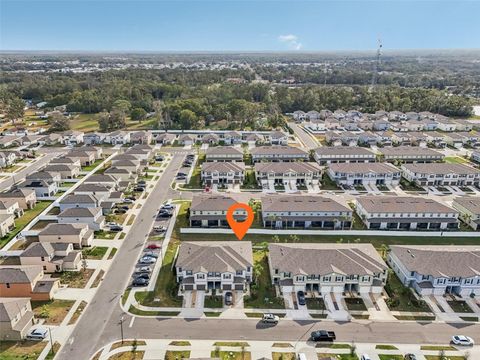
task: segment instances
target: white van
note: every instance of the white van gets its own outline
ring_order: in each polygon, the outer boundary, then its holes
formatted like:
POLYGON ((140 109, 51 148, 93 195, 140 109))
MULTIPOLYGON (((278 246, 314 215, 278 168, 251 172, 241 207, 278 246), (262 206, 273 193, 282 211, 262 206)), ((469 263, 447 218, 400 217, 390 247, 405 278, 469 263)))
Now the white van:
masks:
POLYGON ((306 353, 298 353, 297 360, 307 360, 307 358, 305 354, 306 353))

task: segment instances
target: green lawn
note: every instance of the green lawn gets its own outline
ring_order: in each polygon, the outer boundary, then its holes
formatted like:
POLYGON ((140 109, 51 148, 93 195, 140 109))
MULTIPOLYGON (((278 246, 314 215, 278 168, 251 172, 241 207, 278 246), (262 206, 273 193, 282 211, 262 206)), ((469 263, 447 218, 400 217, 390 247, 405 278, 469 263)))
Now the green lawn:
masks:
POLYGON ((402 284, 397 276, 393 272, 389 272, 387 283, 385 289, 390 298, 386 303, 390 310, 395 311, 422 312, 431 312, 431 311, 427 304, 422 300, 417 300, 410 289, 406 287, 402 284))
POLYGON ((165 360, 171 360, 188 359, 190 356, 190 351, 175 351, 167 350, 165 354, 165 360))
POLYGON ((246 296, 244 299, 244 304, 246 308, 258 308, 281 309, 285 309, 283 298, 276 297, 275 290, 272 284, 271 285, 270 275, 267 258, 267 252, 264 250, 255 250, 253 254, 254 262, 254 267, 257 266, 261 268, 260 276, 251 284, 250 291, 250 296, 246 296))
POLYGON ((384 350, 397 350, 399 349, 395 346, 391 345, 378 344, 380 345, 376 345, 375 349, 384 350))
POLYGON ((326 308, 324 302, 322 298, 306 298, 306 300, 307 308, 311 310, 325 310, 326 308))
POLYGON ((326 190, 340 190, 340 188, 336 183, 336 182, 331 179, 326 172, 322 175, 321 185, 321 189, 326 190))
POLYGON ((114 238, 117 233, 115 232, 109 231, 105 231, 101 230, 99 231, 95 231, 94 233, 94 237, 98 239, 105 239, 109 240, 114 238))
POLYGON ((457 156, 452 156, 450 157, 445 157, 444 160, 447 163, 455 163, 457 164, 468 163, 468 159, 467 161, 465 158, 457 156))
POLYGON ((454 311, 460 313, 473 313, 473 311, 470 307, 465 301, 461 300, 448 300, 447 302, 454 311))
POLYGON ((82 254, 88 259, 101 260, 107 251, 109 247, 103 247, 96 246, 82 250, 82 254))
POLYGON ((0 343, 0 359, 5 360, 36 360, 46 345, 46 342, 32 341, 5 341, 1 340, 0 343))
POLYGON ((364 303, 363 299, 359 298, 346 298, 344 299, 348 310, 355 311, 366 311, 367 309, 364 303))
POLYGON ((183 188, 190 189, 200 189, 202 188, 201 181, 201 167, 197 165, 194 169, 190 178, 190 179, 189 183, 182 186, 183 188))
POLYGON ((36 318, 44 319, 46 325, 59 325, 63 320, 75 302, 74 300, 62 300, 54 299, 56 300, 44 301, 31 301, 32 309, 36 318))
POLYGON ((86 132, 91 132, 96 131, 99 129, 98 118, 98 114, 79 114, 74 117, 70 122, 71 129, 86 132))
POLYGON ((21 231, 35 218, 50 205, 53 201, 38 201, 36 205, 33 209, 27 210, 25 211, 23 216, 19 219, 15 219, 15 228, 6 236, 0 239, 0 249, 2 248, 10 241, 21 231))
POLYGON ((382 354, 377 355, 379 356, 380 360, 402 360, 405 358, 401 355, 394 355, 382 354))
POLYGON ((212 296, 205 296, 204 301, 204 307, 207 308, 222 308, 223 306, 223 297, 218 295, 214 295, 212 296))
POLYGON ((97 167, 103 160, 104 159, 100 159, 96 160, 92 165, 82 167, 82 171, 91 171, 97 167))
POLYGON ((245 180, 242 186, 240 187, 243 189, 261 189, 261 188, 260 184, 259 186, 255 178, 255 174, 253 170, 246 170, 245 173, 245 180))

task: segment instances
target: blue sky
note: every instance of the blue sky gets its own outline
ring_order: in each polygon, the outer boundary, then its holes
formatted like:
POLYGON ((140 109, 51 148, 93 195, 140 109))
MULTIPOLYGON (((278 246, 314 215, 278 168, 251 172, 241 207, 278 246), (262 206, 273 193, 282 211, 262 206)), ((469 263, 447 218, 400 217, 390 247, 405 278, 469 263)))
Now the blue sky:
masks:
POLYGON ((409 1, 405 0, 363 1, 266 1, 201 1, 142 1, 66 0, 48 1, 0 0, 0 50, 83 50, 110 51, 123 50, 146 51, 285 51, 359 50, 374 49, 380 35, 385 49, 452 48, 480 48, 479 1, 409 1))

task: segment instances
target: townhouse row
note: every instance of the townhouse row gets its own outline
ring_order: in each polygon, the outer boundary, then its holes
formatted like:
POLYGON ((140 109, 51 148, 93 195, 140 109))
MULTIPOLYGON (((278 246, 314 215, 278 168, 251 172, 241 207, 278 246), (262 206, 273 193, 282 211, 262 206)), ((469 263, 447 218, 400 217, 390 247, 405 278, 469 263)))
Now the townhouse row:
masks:
MULTIPOLYGON (((279 229, 283 228, 330 229, 351 229, 354 221, 354 211, 367 229, 376 230, 410 230, 425 231, 458 230, 461 220, 475 230, 479 230, 480 220, 480 197, 461 197, 454 199, 452 207, 428 198, 408 196, 360 196, 353 202, 347 205, 342 197, 336 196, 329 197, 306 195, 271 195, 262 197, 257 221, 254 226, 279 229)), ((189 223, 191 227, 228 227, 226 215, 228 208, 237 202, 232 198, 224 195, 198 194, 193 197, 189 211, 189 223)), ((245 213, 240 212, 236 215, 246 217, 245 213)))

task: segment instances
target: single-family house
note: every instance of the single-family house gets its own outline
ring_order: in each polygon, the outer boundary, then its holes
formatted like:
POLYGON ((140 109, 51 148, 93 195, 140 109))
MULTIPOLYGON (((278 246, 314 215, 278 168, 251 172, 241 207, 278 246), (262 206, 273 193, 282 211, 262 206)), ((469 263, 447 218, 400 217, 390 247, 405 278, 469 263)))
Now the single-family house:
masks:
POLYGON ((67 146, 73 146, 81 144, 84 142, 83 137, 84 137, 84 133, 80 131, 70 130, 69 130, 62 133, 61 143, 67 146))
POLYGON ((35 301, 40 301, 51 300, 54 296, 60 285, 60 280, 49 278, 45 276, 41 266, 37 265, 8 265, 0 267, 0 298, 16 298, 20 297, 25 298, 30 298, 35 301))
POLYGON ((0 339, 3 341, 18 341, 24 339, 34 323, 34 314, 31 307, 30 299, 22 297, 14 298, 16 297, 10 297, 8 298, 0 298, 0 339))
POLYGON ((7 200, 13 200, 18 202, 20 208, 26 210, 34 208, 36 204, 36 195, 35 190, 26 188, 16 188, 18 189, 11 190, 7 192, 0 193, 0 201, 7 200))
POLYGON ((96 231, 100 230, 104 227, 105 223, 105 218, 102 213, 102 207, 95 207, 83 208, 77 207, 79 208, 68 208, 61 212, 58 216, 58 224, 87 224, 90 229, 96 231))
POLYGON ((23 188, 30 189, 34 190, 37 198, 46 197, 51 197, 55 195, 58 190, 58 185, 56 181, 48 180, 26 180, 18 185, 17 184, 18 188, 23 188))
POLYGON ((37 242, 33 242, 21 253, 19 257, 21 265, 40 265, 45 273, 50 273, 66 271, 74 271, 79 270, 82 257, 81 250, 74 250, 72 243, 59 243, 37 242))
POLYGON ((43 243, 47 242, 50 243, 66 243, 73 244, 74 249, 80 249, 85 246, 90 246, 93 240, 93 236, 94 234, 87 224, 81 223, 69 224, 51 223, 38 233, 38 240, 43 243))

